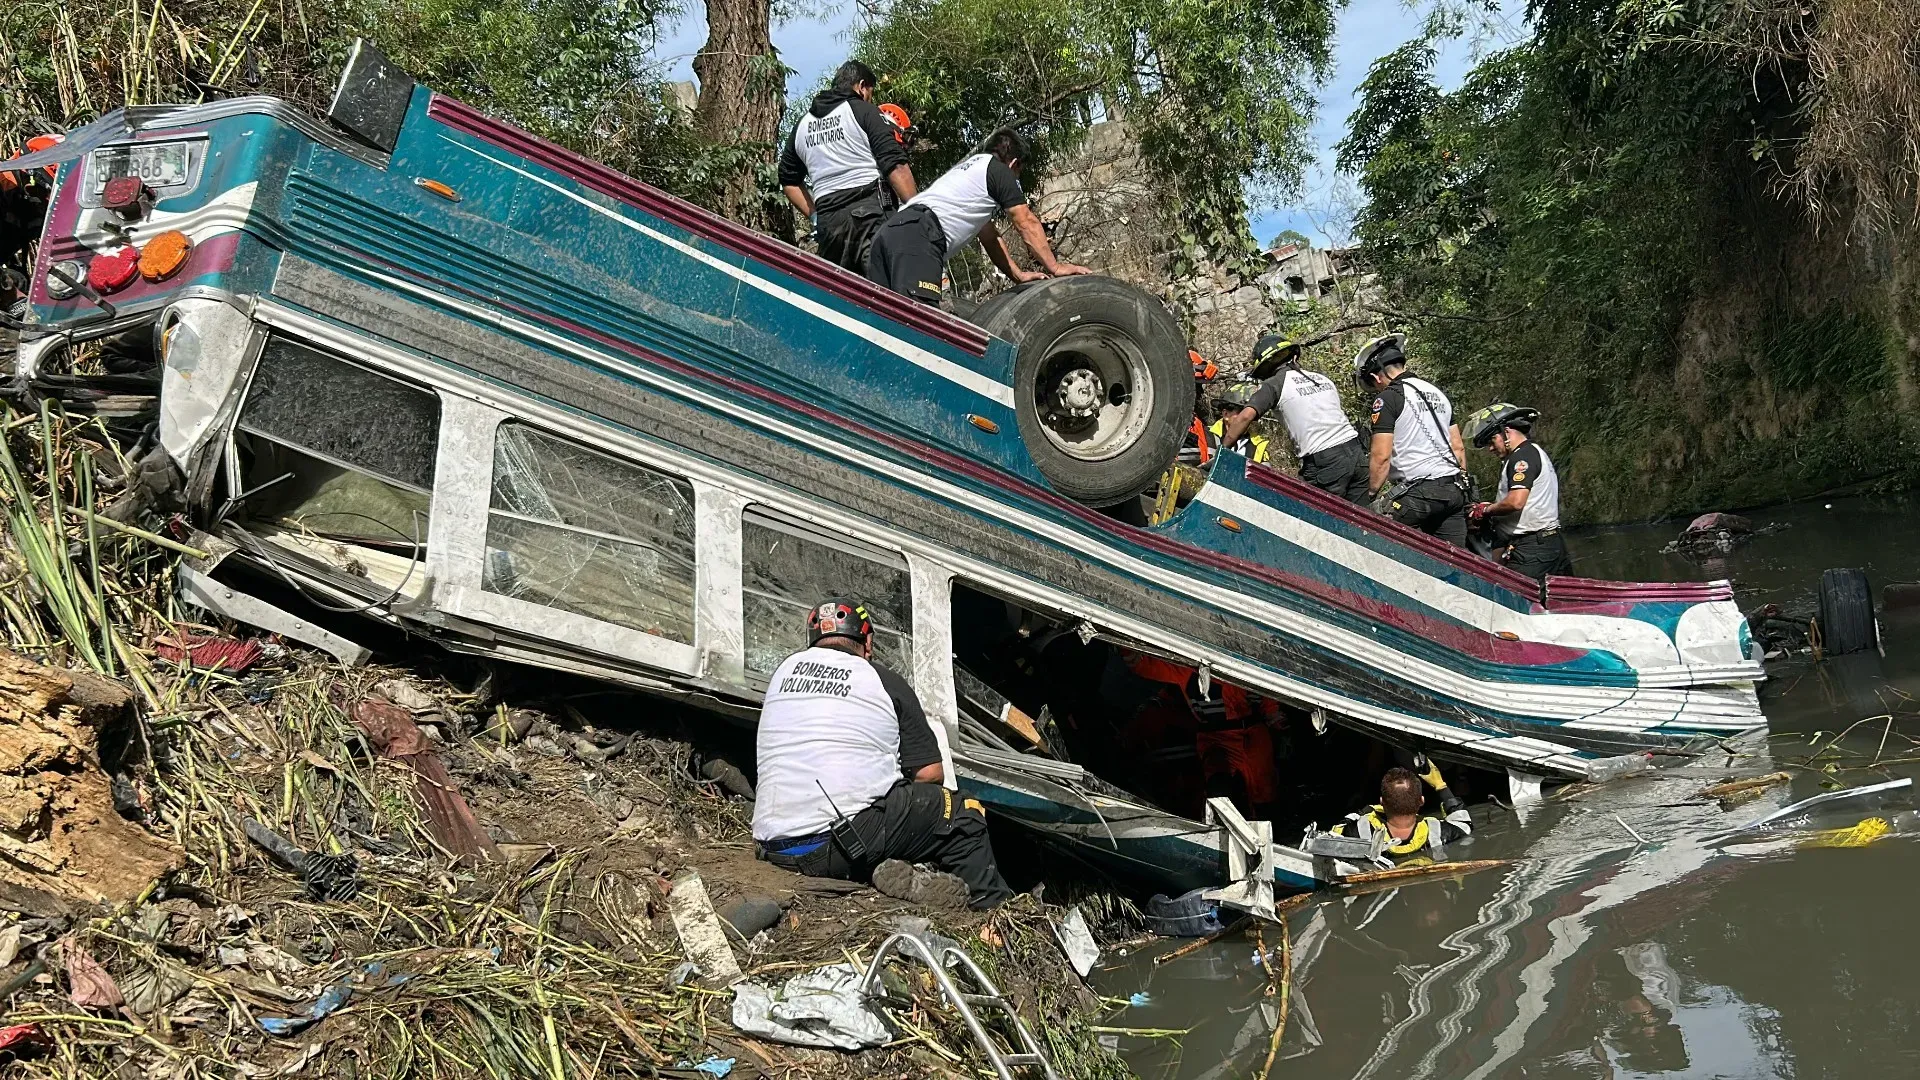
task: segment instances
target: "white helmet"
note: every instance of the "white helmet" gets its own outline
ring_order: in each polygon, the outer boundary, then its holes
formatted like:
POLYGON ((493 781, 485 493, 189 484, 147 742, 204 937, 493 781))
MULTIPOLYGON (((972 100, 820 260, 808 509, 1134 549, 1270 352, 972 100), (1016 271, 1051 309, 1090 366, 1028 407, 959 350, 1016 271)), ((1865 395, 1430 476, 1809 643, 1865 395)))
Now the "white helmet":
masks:
POLYGON ((1360 349, 1353 362, 1355 379, 1363 387, 1368 386, 1368 378, 1390 364, 1405 362, 1405 349, 1406 335, 1402 332, 1373 338, 1360 349))

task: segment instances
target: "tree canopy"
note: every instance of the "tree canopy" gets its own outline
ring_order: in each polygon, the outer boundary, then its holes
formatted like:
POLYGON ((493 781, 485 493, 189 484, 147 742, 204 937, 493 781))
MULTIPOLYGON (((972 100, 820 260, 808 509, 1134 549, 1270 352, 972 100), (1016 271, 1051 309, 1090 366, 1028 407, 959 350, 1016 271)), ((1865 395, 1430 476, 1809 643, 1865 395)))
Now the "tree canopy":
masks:
POLYGON ((364 35, 425 83, 671 191, 710 203, 753 149, 701 137, 668 97, 663 65, 654 56, 661 26, 679 9, 674 0, 343 0, 325 5, 294 0, 265 9, 244 0, 191 0, 160 6, 77 0, 59 3, 30 1, 8 7, 0 31, 0 145, 17 146, 28 134, 71 127, 121 105, 188 101, 250 93, 275 94, 319 110, 325 107, 352 39, 364 35))
MULTIPOLYGON (((1791 33, 1781 33, 1782 6, 1771 0, 1538 0, 1526 41, 1481 60, 1457 90, 1442 92, 1434 76, 1435 40, 1417 39, 1373 64, 1337 157, 1366 197, 1354 228, 1366 265, 1378 274, 1380 303, 1471 402, 1502 397, 1547 409, 1546 430, 1587 467, 1572 482, 1581 514, 1630 518, 1777 497, 1873 472, 1872 449, 1840 420, 1911 373, 1911 355, 1888 353, 1905 305, 1890 241, 1902 199, 1911 207, 1914 123, 1900 94, 1880 85, 1881 146, 1860 143, 1861 101, 1835 102, 1835 92, 1859 93, 1871 78, 1820 76, 1816 55, 1852 9, 1891 10, 1864 0, 1795 3, 1791 33)), ((1903 32, 1882 24, 1883 45, 1853 41, 1847 50, 1904 54, 1908 75, 1895 77, 1885 59, 1856 58, 1885 83, 1911 85, 1920 16, 1907 5, 1903 32)))
POLYGON ((1018 127, 1036 143, 1036 166, 1049 154, 1070 150, 1098 117, 1124 117, 1139 138, 1147 164, 1165 184, 1187 232, 1184 239, 1216 258, 1241 259, 1258 249, 1246 226, 1247 190, 1264 199, 1297 193, 1310 152, 1307 137, 1316 102, 1312 92, 1329 71, 1335 11, 1343 0, 881 0, 856 35, 853 51, 883 75, 882 96, 907 106, 925 135, 924 171, 946 168, 1001 125, 1018 127))

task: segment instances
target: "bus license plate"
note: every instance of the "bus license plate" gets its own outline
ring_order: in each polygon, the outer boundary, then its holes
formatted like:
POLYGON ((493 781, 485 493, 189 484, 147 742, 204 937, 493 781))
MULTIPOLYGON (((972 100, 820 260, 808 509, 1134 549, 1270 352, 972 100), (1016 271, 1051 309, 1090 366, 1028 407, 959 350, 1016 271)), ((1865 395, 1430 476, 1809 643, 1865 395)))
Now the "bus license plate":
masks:
POLYGON ((156 190, 185 187, 189 179, 191 142, 165 142, 101 148, 92 152, 89 163, 90 194, 96 198, 102 195, 109 181, 123 176, 137 176, 150 188, 156 190))

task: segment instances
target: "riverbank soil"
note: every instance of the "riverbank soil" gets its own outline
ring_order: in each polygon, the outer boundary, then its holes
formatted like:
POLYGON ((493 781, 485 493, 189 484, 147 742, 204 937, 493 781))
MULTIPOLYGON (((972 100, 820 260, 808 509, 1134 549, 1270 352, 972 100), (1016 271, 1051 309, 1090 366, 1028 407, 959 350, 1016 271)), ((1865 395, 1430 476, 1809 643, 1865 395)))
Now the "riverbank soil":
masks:
POLYGON ((595 692, 577 704, 558 691, 507 701, 457 685, 433 665, 346 670, 321 656, 267 641, 266 654, 236 675, 157 662, 145 675, 161 706, 135 734, 151 751, 103 766, 90 739, 49 734, 81 731, 104 708, 133 721, 133 693, 109 680, 53 670, 0 651, 0 753, 28 760, 34 740, 63 745, 46 769, 79 795, 48 797, 51 835, 68 837, 62 874, 36 882, 54 902, 13 887, 32 867, 23 847, 46 839, 9 840, 0 880, 0 983, 11 983, 6 1023, 28 1032, 8 1050, 29 1073, 98 1077, 253 1076, 704 1076, 690 1067, 732 1059, 731 1076, 966 1076, 985 1062, 924 971, 900 965, 905 1002, 888 1010, 899 1040, 857 1055, 756 1042, 731 1028, 731 993, 679 968, 684 958, 665 901, 675 876, 697 871, 719 911, 745 897, 771 898, 783 912, 773 927, 730 945, 747 976, 772 986, 820 964, 866 961, 904 915, 928 916, 994 975, 1070 1076, 1126 1075, 1088 1030, 1099 1004, 1052 944, 1047 908, 1028 896, 993 914, 919 911, 858 885, 801 879, 752 858, 746 802, 696 774, 695 749, 638 716, 620 731, 591 723, 581 704, 630 713, 661 709, 643 698, 595 692), (351 895, 318 898, 299 872, 248 838, 250 820, 306 851, 351 858, 351 895), (478 823, 484 855, 455 855, 463 813, 478 823))

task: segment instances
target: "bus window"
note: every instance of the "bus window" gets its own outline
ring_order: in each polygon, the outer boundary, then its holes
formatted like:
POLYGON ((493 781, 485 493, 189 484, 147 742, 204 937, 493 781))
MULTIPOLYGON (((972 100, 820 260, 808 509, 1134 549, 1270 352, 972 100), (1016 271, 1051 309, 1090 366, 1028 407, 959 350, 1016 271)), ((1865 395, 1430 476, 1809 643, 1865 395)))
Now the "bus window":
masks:
POLYGON ((615 459, 509 421, 498 426, 494 444, 494 467, 482 581, 484 590, 631 628, 690 646, 694 640, 695 526, 693 487, 684 480, 615 459))
POLYGON ((419 558, 425 542, 440 415, 438 399, 433 393, 282 338, 267 343, 251 382, 239 421, 240 476, 234 490, 247 493, 243 509, 248 522, 308 547, 314 538, 343 541, 405 555, 406 563, 419 558))
POLYGON ((805 647, 807 609, 829 596, 842 595, 861 601, 871 613, 875 631, 875 657, 904 677, 912 677, 912 622, 911 580, 905 560, 896 553, 836 536, 750 509, 743 523, 743 549, 745 665, 749 672, 765 677, 787 656, 805 647))

